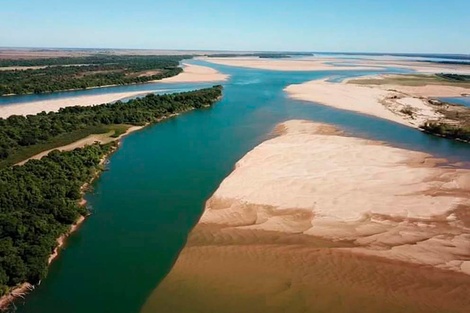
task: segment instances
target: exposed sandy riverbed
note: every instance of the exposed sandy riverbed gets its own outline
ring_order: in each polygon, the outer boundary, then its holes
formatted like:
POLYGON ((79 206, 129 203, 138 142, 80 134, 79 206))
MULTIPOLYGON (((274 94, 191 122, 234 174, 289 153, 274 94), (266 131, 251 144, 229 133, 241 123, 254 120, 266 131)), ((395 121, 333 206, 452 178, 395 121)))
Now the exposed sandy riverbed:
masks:
POLYGON ((340 70, 378 70, 391 67, 413 70, 422 73, 443 73, 470 74, 470 65, 455 65, 426 62, 421 62, 410 60, 398 60, 394 57, 375 59, 371 58, 347 59, 331 57, 314 57, 292 58, 276 59, 252 57, 226 57, 221 58, 211 57, 200 58, 211 63, 232 66, 281 71, 309 71, 340 70))
POLYGON ((345 136, 334 127, 302 121, 288 121, 277 128, 282 135, 264 142, 243 157, 207 203, 203 216, 190 235, 188 242, 171 272, 150 298, 141 312, 217 312, 267 312, 467 312, 469 306, 470 276, 470 221, 466 212, 470 209, 470 170, 437 166, 441 161, 427 154, 390 147, 378 142, 345 136))
POLYGON ((427 101, 432 97, 457 96, 470 91, 469 89, 459 87, 438 85, 414 86, 382 85, 356 85, 353 80, 346 81, 341 83, 334 83, 323 80, 315 80, 300 84, 290 85, 284 89, 289 96, 294 99, 314 102, 334 107, 340 109, 352 111, 385 119, 408 126, 415 127, 419 127, 428 121, 433 121, 445 118, 427 101))
POLYGON ((371 70, 380 68, 380 66, 351 66, 347 65, 343 66, 335 66, 327 63, 329 62, 336 61, 335 59, 316 59, 312 58, 298 59, 275 59, 251 57, 247 57, 219 58, 209 57, 207 58, 199 58, 211 63, 231 66, 281 71, 309 71, 340 70, 371 70))

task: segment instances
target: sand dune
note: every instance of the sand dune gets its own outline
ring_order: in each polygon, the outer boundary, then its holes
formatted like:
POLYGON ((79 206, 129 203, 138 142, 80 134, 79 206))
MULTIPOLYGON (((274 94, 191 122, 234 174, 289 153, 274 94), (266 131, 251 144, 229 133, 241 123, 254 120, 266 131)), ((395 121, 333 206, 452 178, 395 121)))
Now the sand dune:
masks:
POLYGON ((204 213, 169 275, 149 298, 142 312, 409 312, 467 312, 469 306, 470 278, 469 264, 470 256, 470 221, 467 213, 470 208, 470 170, 437 166, 442 161, 426 154, 390 147, 379 142, 344 136, 335 127, 303 121, 289 121, 276 128, 282 135, 262 143, 239 161, 235 169, 222 183, 208 202, 204 213))
MULTIPOLYGON (((294 99, 315 102, 340 109, 352 111, 385 119, 408 126, 414 127, 418 127, 430 120, 437 120, 443 117, 428 105, 425 98, 420 99, 417 95, 405 93, 405 89, 409 92, 415 90, 423 92, 433 88, 432 86, 414 87, 403 86, 403 91, 401 86, 369 86, 357 85, 345 83, 334 83, 323 80, 315 80, 308 82, 289 86, 284 89, 290 97, 294 99), (406 108, 411 108, 413 112, 412 116, 404 112, 406 108)), ((440 86, 434 86, 435 90, 450 89, 440 86)))
POLYGON ((170 83, 185 82, 214 82, 223 81, 227 80, 229 76, 221 73, 209 67, 183 63, 183 72, 178 75, 154 82, 170 83))

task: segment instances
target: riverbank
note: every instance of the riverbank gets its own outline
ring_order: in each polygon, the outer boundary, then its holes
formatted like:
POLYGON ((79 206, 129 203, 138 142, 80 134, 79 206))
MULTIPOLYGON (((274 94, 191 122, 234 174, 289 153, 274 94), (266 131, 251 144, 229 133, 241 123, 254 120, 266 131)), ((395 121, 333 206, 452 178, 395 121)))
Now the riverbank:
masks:
POLYGON ((459 96, 470 90, 461 86, 455 85, 431 84, 415 85, 400 85, 388 80, 387 76, 381 76, 368 79, 352 79, 339 83, 333 83, 326 80, 315 80, 300 84, 287 86, 284 90, 292 99, 314 102, 344 110, 352 111, 381 118, 415 128, 421 128, 426 122, 437 122, 452 125, 458 125, 467 122, 463 120, 466 114, 456 114, 468 109, 464 107, 445 105, 434 100, 435 97, 451 96, 459 96), (384 84, 373 83, 384 79, 384 84))
MULTIPOLYGON (((90 140, 94 140, 92 144, 98 139, 98 141, 104 141, 108 143, 113 141, 118 143, 108 147, 109 149, 109 153, 105 153, 97 165, 96 170, 91 179, 83 185, 81 186, 80 191, 83 197, 89 187, 94 180, 99 177, 105 162, 112 153, 117 150, 120 141, 123 137, 148 125, 161 122, 162 121, 176 116, 182 113, 199 108, 205 108, 209 107, 220 100, 222 87, 218 86, 200 91, 194 91, 193 93, 196 98, 198 103, 193 103, 194 106, 190 107, 186 107, 181 105, 177 109, 181 111, 177 113, 169 113, 172 111, 168 111, 167 115, 154 119, 152 123, 147 123, 142 126, 116 125, 119 126, 126 126, 127 129, 125 133, 119 136, 113 137, 115 133, 110 133, 103 137, 90 136, 69 145, 53 149, 54 150, 73 150, 76 148, 85 146, 89 144, 90 140), (210 92, 208 91, 216 92, 216 94, 209 94, 204 99, 204 92, 210 92)), ((57 246, 49 257, 48 264, 50 264, 57 256, 66 239, 71 233, 77 229, 79 225, 83 222, 85 217, 83 217, 76 221, 67 232, 60 236, 57 240, 57 246)), ((22 296, 26 293, 26 289, 30 290, 33 286, 29 284, 23 284, 17 288, 14 288, 10 293, 1 299, 2 306, 0 308, 6 307, 16 298, 22 296)), ((46 151, 32 158, 40 158, 51 151, 46 151)), ((86 201, 82 198, 80 205, 85 205, 86 201)), ((192 94, 189 92, 185 94, 192 94)))
MULTIPOLYGON (((30 292, 35 290, 35 286, 30 283, 26 282, 14 288, 7 294, 1 297, 0 298, 0 311, 5 311, 19 298, 24 298, 30 292)), ((80 215, 76 221, 71 225, 68 230, 57 238, 57 245, 49 257, 47 263, 48 267, 59 255, 60 251, 64 246, 68 237, 73 233, 77 231, 81 225, 85 222, 85 220, 88 216, 84 216, 80 215)), ((83 197, 87 189, 93 182, 93 181, 99 177, 99 172, 97 172, 90 181, 81 186, 83 197)), ((79 206, 85 206, 87 201, 83 198, 79 202, 79 206)), ((103 164, 109 154, 102 159, 101 164, 103 164)))
POLYGON ((378 142, 347 136, 335 127, 303 121, 290 121, 279 125, 276 129, 280 136, 266 141, 244 156, 207 202, 205 210, 171 272, 148 299, 141 312, 205 312, 210 311, 239 312, 250 307, 250 312, 359 312, 466 312, 470 303, 466 295, 470 290, 470 252, 467 210, 470 206, 470 171, 449 166, 439 166, 444 162, 427 154, 390 147, 378 142))

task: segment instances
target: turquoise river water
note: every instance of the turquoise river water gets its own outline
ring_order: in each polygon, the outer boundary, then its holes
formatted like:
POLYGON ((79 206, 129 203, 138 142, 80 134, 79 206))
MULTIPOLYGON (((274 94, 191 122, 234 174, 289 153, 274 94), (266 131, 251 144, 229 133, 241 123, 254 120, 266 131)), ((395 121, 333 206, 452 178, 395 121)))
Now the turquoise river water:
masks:
MULTIPOLYGON (((86 196, 93 213, 75 234, 70 236, 58 259, 51 266, 47 278, 24 300, 16 301, 17 312, 34 313, 127 313, 138 312, 149 295, 170 270, 185 242, 187 235, 202 213, 205 202, 229 173, 238 159, 268 137, 276 124, 289 119, 305 119, 334 124, 357 136, 385 141, 392 145, 426 152, 454 161, 470 162, 470 145, 434 137, 395 123, 315 104, 288 99, 282 89, 288 85, 325 77, 337 82, 346 77, 366 75, 378 72, 362 71, 285 72, 238 68, 209 64, 213 68, 232 76, 224 85, 224 98, 211 109, 190 112, 135 133, 125 138, 119 150, 111 156, 108 168, 94 184, 94 190, 86 196)), ((212 84, 145 84, 41 95, 1 98, 0 105, 89 94, 141 90, 167 92, 197 88, 212 84)), ((193 61, 197 64, 208 65, 202 61, 193 61)))

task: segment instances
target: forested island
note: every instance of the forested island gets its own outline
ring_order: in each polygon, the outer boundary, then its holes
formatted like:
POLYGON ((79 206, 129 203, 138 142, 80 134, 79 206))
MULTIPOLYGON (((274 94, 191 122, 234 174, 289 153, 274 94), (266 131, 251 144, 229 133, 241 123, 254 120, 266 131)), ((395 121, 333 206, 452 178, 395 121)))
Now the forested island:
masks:
POLYGON ((192 57, 188 55, 170 56, 102 55, 80 57, 66 57, 39 59, 11 60, 0 60, 0 79, 0 96, 5 95, 36 93, 43 93, 76 89, 81 89, 111 85, 122 85, 147 82, 177 75, 183 71, 178 65, 180 61, 192 57))
POLYGON ((59 136, 77 139, 73 132, 80 131, 82 135, 94 131, 98 128, 111 125, 144 125, 157 122, 178 113, 211 106, 221 98, 222 86, 215 86, 210 88, 173 94, 159 95, 152 94, 123 103, 119 102, 99 105, 91 107, 67 107, 55 113, 44 113, 26 116, 12 116, 6 119, 0 119, 0 137, 2 165, 0 171, 0 296, 8 294, 14 287, 26 282, 36 284, 46 275, 49 257, 58 245, 57 238, 67 233, 72 225, 79 217, 88 215, 87 208, 80 204, 83 193, 83 186, 90 182, 102 169, 102 160, 117 147, 115 142, 104 145, 98 144, 63 152, 56 150, 40 160, 31 160, 20 166, 11 166, 11 161, 18 155, 26 156, 28 150, 40 144, 51 144, 59 136))
POLYGON ((11 116, 5 119, 0 118, 0 167, 14 164, 45 150, 71 143, 92 134, 109 132, 110 128, 119 125, 142 125, 155 122, 166 116, 196 108, 212 105, 221 95, 222 86, 215 86, 210 88, 187 92, 163 95, 150 94, 144 97, 131 100, 124 103, 120 101, 96 106, 82 107, 78 106, 63 108, 57 112, 41 113, 36 115, 20 116, 11 116))

